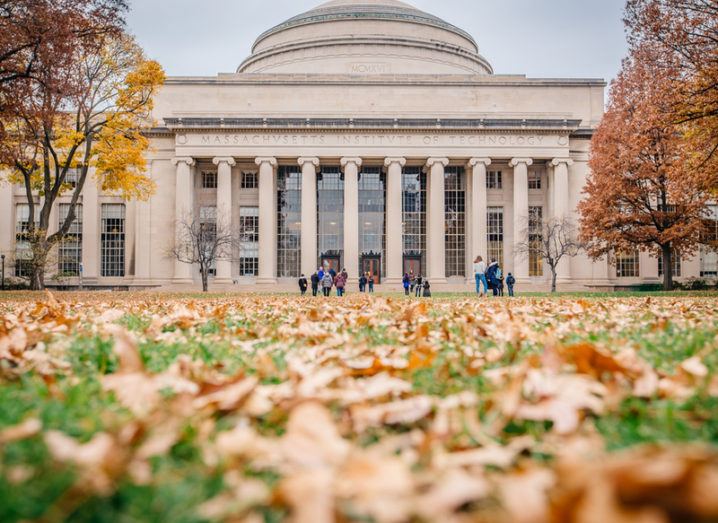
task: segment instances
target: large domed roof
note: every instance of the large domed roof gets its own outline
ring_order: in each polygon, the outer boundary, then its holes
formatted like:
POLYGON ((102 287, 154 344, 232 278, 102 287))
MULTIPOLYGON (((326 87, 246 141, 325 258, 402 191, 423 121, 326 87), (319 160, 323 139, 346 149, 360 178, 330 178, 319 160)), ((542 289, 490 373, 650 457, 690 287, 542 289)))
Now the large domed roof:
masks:
POLYGON ((239 67, 239 73, 405 74, 492 74, 491 65, 479 55, 477 43, 467 32, 433 15, 424 12, 398 0, 331 0, 309 11, 293 17, 261 34, 254 43, 252 55, 239 67))

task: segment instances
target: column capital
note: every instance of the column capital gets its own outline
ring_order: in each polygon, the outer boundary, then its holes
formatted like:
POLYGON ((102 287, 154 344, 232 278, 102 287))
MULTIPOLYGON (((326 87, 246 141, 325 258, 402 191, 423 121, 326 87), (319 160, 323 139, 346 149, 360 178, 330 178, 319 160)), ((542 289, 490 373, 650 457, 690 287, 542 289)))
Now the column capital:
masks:
POLYGON ((526 166, 530 166, 534 164, 533 159, 529 158, 513 158, 509 163, 510 167, 515 167, 521 164, 525 164, 526 166))
POLYGON ((276 158, 272 157, 259 157, 255 159, 255 161, 256 165, 260 166, 264 164, 268 164, 272 166, 272 167, 276 167, 277 166, 277 162, 276 158))
POLYGON ((406 164, 406 158, 400 157, 386 157, 384 163, 385 167, 389 167, 393 164, 399 164, 403 168, 406 164))
POLYGON ((342 169, 346 169, 347 165, 352 164, 356 165, 357 168, 361 167, 363 163, 363 159, 356 157, 347 157, 345 158, 341 158, 340 163, 342 169))
POLYGON ((320 162, 319 158, 315 157, 302 157, 298 158, 298 165, 303 168, 305 164, 310 163, 315 166, 315 168, 320 166, 320 162))
POLYGON ((236 165, 236 160, 232 157, 215 157, 213 160, 213 164, 219 166, 220 164, 225 163, 232 167, 236 165))
POLYGON ((190 168, 196 164, 196 160, 194 158, 190 157, 176 157, 172 159, 172 164, 176 166, 181 163, 187 164, 190 168))
POLYGON ((471 158, 468 163, 468 167, 475 167, 479 165, 483 165, 486 167, 490 166, 492 163, 492 159, 490 158, 471 158))
POLYGON ((432 158, 428 158, 426 163, 426 167, 430 169, 436 164, 440 164, 444 167, 447 167, 449 163, 449 159, 445 157, 430 157, 432 158))
POLYGON ((555 167, 560 165, 561 164, 565 164, 569 166, 573 165, 574 161, 572 159, 568 158, 555 158, 549 163, 555 167))

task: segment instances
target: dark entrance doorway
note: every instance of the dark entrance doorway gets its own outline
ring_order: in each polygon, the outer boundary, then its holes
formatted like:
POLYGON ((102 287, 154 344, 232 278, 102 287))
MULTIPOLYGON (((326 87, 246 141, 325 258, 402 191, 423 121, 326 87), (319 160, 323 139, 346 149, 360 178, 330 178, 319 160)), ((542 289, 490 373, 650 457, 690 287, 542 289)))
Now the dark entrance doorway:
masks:
POLYGON ((341 272, 341 255, 334 253, 326 253, 321 256, 321 267, 326 271, 333 270, 337 273, 341 272))
POLYGON ((421 275, 425 277, 424 268, 422 265, 422 255, 404 255, 404 274, 413 274, 415 276, 421 275))
POLYGON ((375 284, 381 284, 382 277, 381 272, 381 255, 372 253, 368 253, 370 254, 363 255, 361 261, 361 270, 362 274, 368 274, 373 276, 375 284))

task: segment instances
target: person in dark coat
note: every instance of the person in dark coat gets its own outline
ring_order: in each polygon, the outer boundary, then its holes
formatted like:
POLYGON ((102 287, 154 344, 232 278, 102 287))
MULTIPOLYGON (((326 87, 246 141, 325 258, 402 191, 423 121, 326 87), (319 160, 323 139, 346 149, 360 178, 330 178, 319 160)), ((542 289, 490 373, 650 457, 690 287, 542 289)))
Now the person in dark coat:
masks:
POLYGON ((499 281, 498 274, 499 266, 498 262, 494 258, 491 262, 486 272, 486 278, 491 289, 494 297, 499 295, 499 281))
POLYGON ((431 286, 429 281, 425 280, 423 284, 423 297, 428 298, 432 297, 431 290, 431 286))
POLYGON ((315 298, 316 297, 318 293, 320 281, 321 281, 319 277, 318 272, 312 273, 311 280, 312 294, 315 298))
POLYGON ((417 297, 421 297, 423 286, 424 280, 420 273, 416 278, 415 285, 415 296, 417 297))
POLYGON ((368 281, 368 285, 369 293, 374 293, 374 289, 375 281, 373 274, 369 274, 368 281))
POLYGON ((308 286, 308 283, 306 278, 304 274, 302 274, 298 281, 299 288, 302 296, 306 294, 308 286))
POLYGON ((368 278, 367 278, 366 274, 362 274, 359 280, 359 289, 360 293, 365 293, 368 282, 368 278))
POLYGON ((514 291, 514 286, 516 283, 515 277, 511 274, 513 273, 508 273, 508 275, 506 281, 509 297, 513 297, 515 296, 514 291))

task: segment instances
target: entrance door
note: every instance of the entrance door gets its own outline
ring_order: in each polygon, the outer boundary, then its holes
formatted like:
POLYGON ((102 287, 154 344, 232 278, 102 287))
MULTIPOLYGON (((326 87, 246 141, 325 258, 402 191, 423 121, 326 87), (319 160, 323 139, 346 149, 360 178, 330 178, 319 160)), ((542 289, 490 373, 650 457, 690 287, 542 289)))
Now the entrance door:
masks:
POLYGON ((368 274, 373 276, 376 284, 381 284, 381 256, 363 256, 361 262, 361 270, 363 274, 368 274))
POLYGON ((422 265, 422 256, 404 256, 404 274, 412 274, 412 273, 416 276, 420 275, 425 276, 422 265))
POLYGON ((341 272, 341 268, 340 263, 341 259, 339 255, 332 255, 326 254, 321 257, 321 264, 322 268, 326 271, 333 270, 337 273, 341 272))

